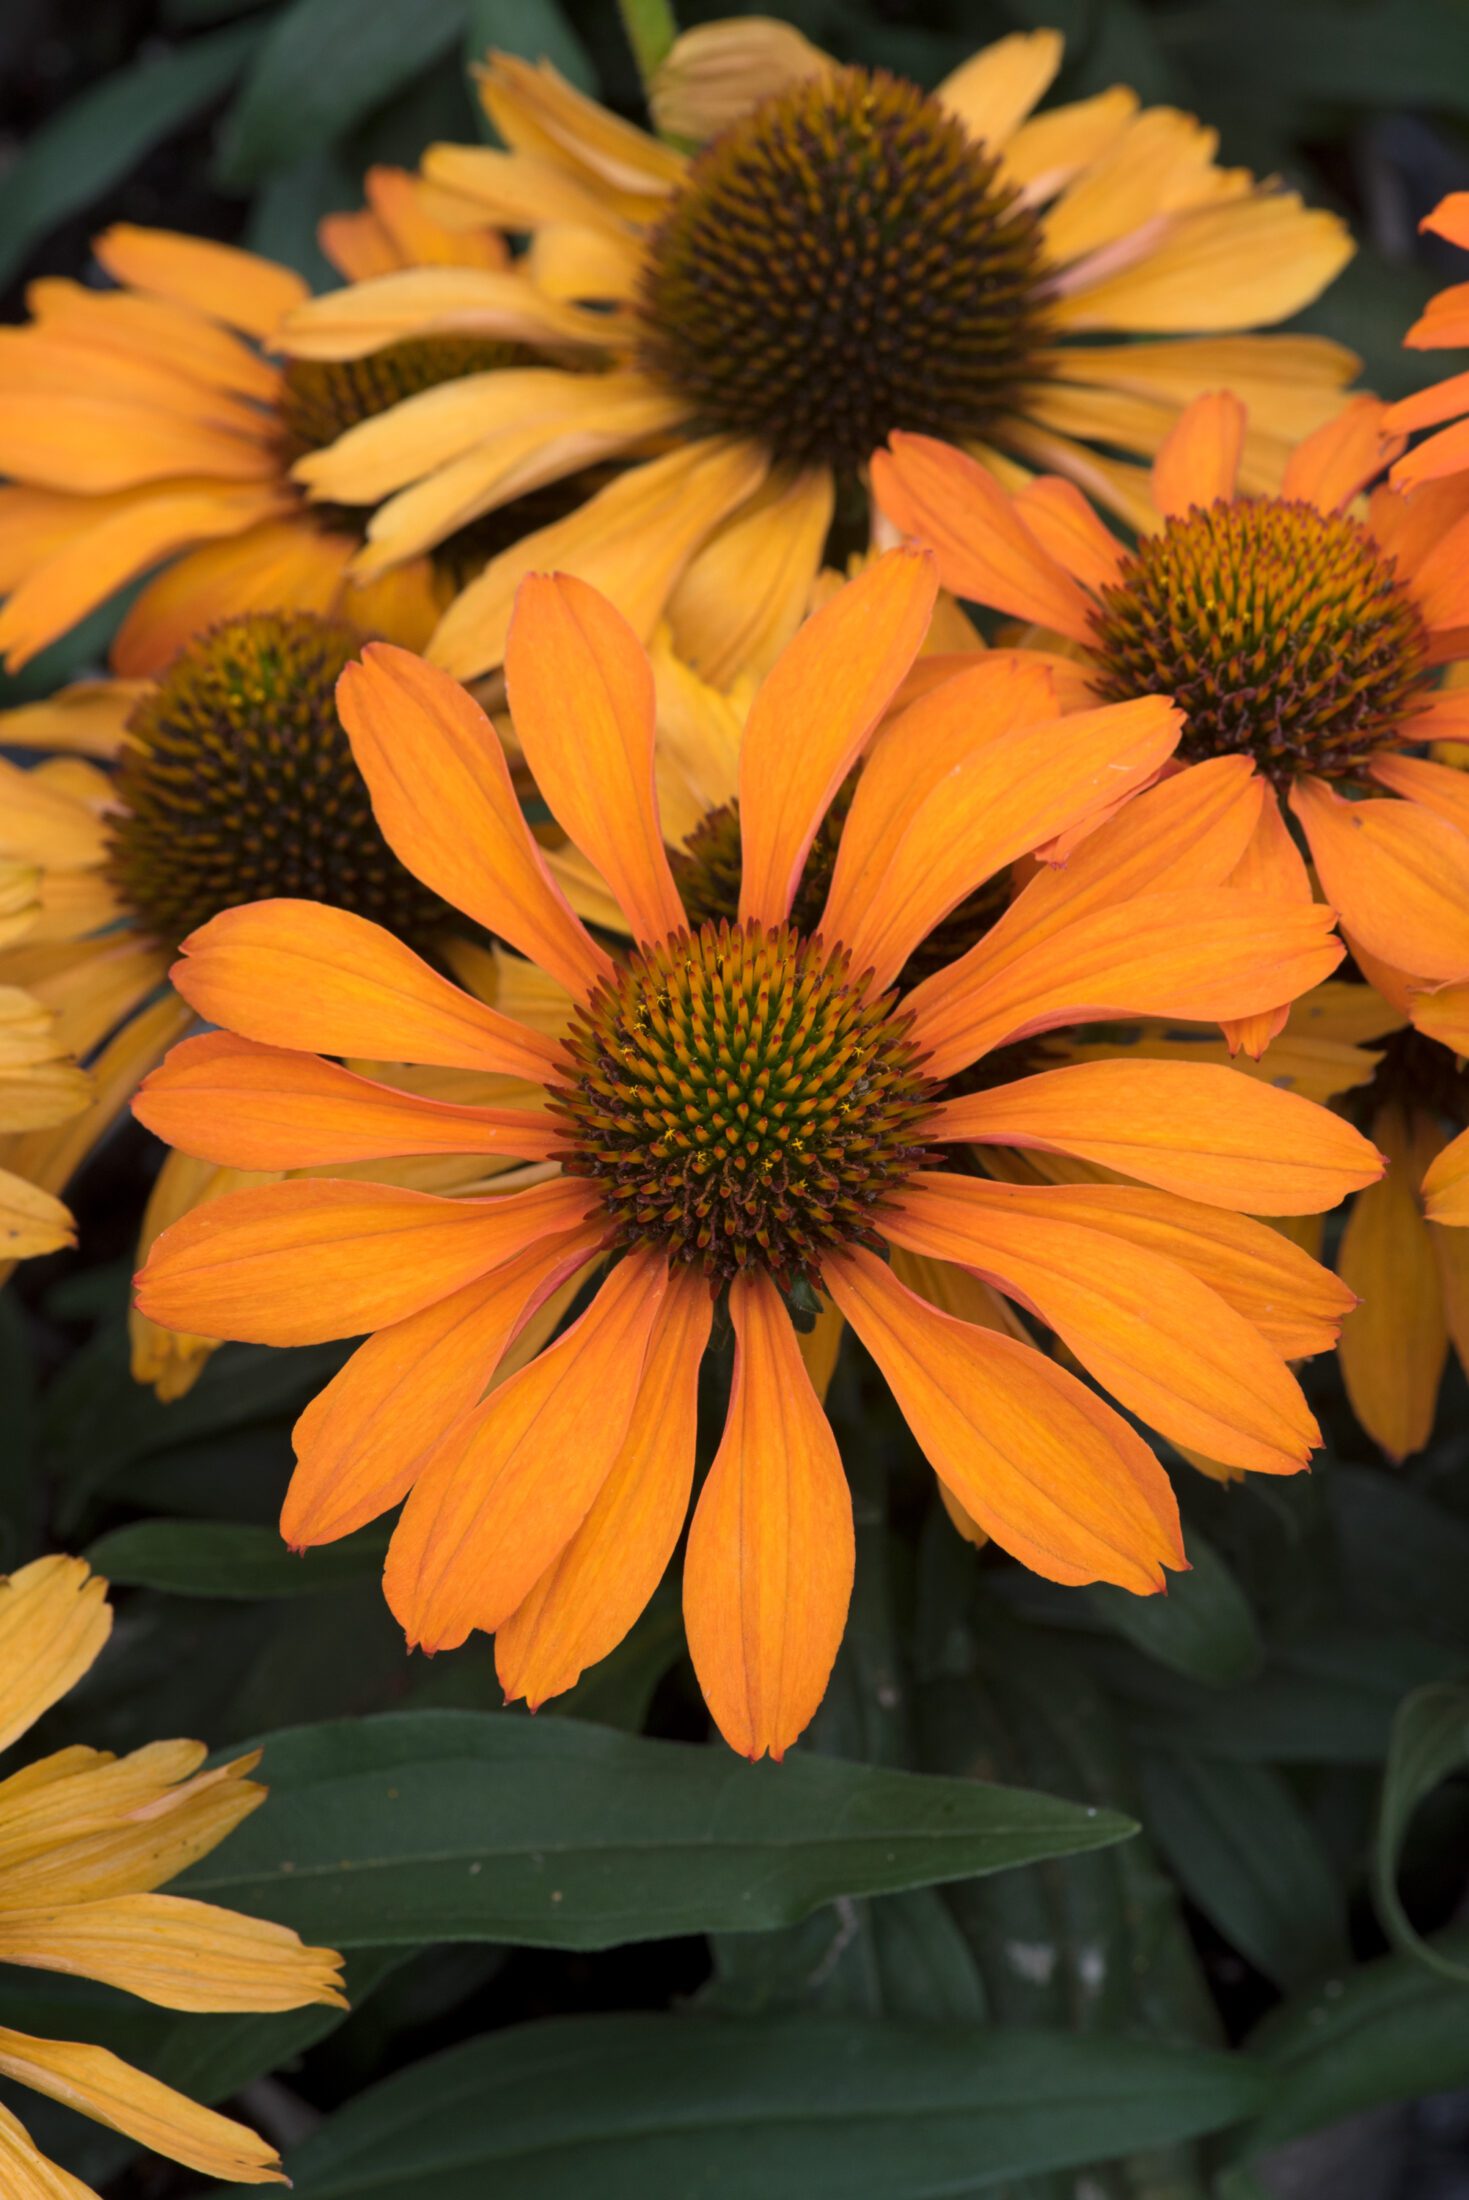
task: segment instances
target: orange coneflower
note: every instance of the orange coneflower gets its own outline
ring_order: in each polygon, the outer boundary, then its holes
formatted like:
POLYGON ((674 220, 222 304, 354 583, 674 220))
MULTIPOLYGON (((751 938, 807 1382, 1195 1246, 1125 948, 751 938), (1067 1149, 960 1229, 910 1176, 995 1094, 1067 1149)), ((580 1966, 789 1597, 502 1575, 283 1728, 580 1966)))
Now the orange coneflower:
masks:
MULTIPOLYGON (((191 636, 221 617, 256 609, 342 613, 415 646, 429 634, 462 569, 455 544, 441 544, 439 561, 409 560, 387 581, 362 586, 348 568, 362 537, 353 515, 312 507, 290 473, 300 457, 410 393, 522 359, 516 346, 464 336, 398 346, 355 368, 275 363, 267 356, 284 317, 309 295, 299 275, 258 255, 191 236, 121 225, 96 240, 96 258, 118 287, 105 291, 50 277, 29 288, 30 323, 0 335, 0 538, 0 654, 17 667, 132 580, 152 574, 115 636, 112 662, 125 675, 157 672, 191 636)), ((507 260, 503 241, 445 193, 399 170, 375 169, 367 176, 368 207, 324 221, 321 242, 347 277, 450 264, 492 280, 507 260)))
POLYGON ((822 818, 915 659, 936 595, 931 558, 899 550, 840 591, 791 642, 755 696, 740 752, 738 914, 690 925, 665 851, 653 788, 654 690, 648 660, 621 616, 583 581, 534 577, 522 589, 506 667, 518 741, 553 816, 615 896, 636 944, 615 962, 575 917, 520 811, 495 730, 463 689, 407 652, 378 644, 344 675, 339 705, 389 843, 428 886, 535 961, 573 1004, 560 1040, 472 999, 362 918, 295 900, 226 912, 188 939, 175 983, 217 1032, 176 1049, 137 1103, 158 1133, 221 1167, 291 1168, 428 1150, 518 1156, 524 1188, 470 1201, 321 1178, 221 1198, 160 1236, 138 1284, 142 1309, 165 1325, 283 1345, 367 1333, 369 1339, 303 1416, 282 1530, 297 1545, 334 1539, 402 1501, 385 1587, 411 1642, 437 1649, 492 1631, 506 1692, 540 1702, 615 1645, 649 1597, 679 1536, 693 1481, 696 1375, 722 1299, 737 1342, 727 1425, 690 1528, 684 1597, 692 1657, 717 1724, 741 1751, 781 1753, 819 1702, 843 1627, 854 1562, 850 1497, 790 1311, 836 1305, 882 1368, 920 1444, 965 1517, 1049 1577, 1154 1590, 1183 1553, 1168 1479, 1132 1428, 1069 1372, 969 1310, 976 1276, 1032 1308, 1097 1379, 1166 1435, 1247 1468, 1294 1472, 1317 1436, 1284 1357, 1330 1341, 1340 1290, 1275 1233, 1233 1210, 1315 1210, 1378 1173, 1366 1141, 1318 1108, 1223 1069, 1106 1062, 1004 1080, 996 1050, 1027 1035, 1098 1016, 1239 1017, 1277 1005, 1335 966, 1327 911, 1218 887, 1255 824, 1243 768, 1167 781, 1088 836, 1066 868, 1042 871, 971 948, 900 993, 892 985, 921 942, 984 881, 1154 777, 1176 743, 1180 715, 1160 699, 1035 724, 1030 683, 985 660, 923 693, 883 731, 859 775, 820 920, 794 924, 792 902, 822 818), (540 1084, 537 1108, 439 1107, 356 1076, 310 1050, 465 1067, 540 1084), (938 1147, 975 1142, 1071 1151, 1140 1180, 1070 1188, 994 1184, 941 1167, 938 1147), (481 1404, 500 1353, 551 1290, 611 1256, 594 1298, 565 1335, 481 1404))
MULTIPOLYGON (((74 1746, 26 1764, 0 1780, 0 1962, 105 1982, 166 2010, 269 2013, 321 2002, 344 2007, 336 1952, 304 1946, 292 1930, 158 1889, 219 1845, 268 1794, 247 1776, 260 1760, 258 1751, 207 1771, 202 1743, 157 1742, 118 1760, 109 1752, 74 1746)), ((88 2116, 209 2178, 248 2184, 284 2183, 278 2151, 248 2128, 200 2105, 99 2046, 0 2029, 0 2075, 88 2116)), ((0 1581, 0 1749, 19 1739, 88 1672, 108 1640, 112 1622, 105 1584, 79 1558, 43 1557, 0 1581)), ((16 2114, 0 2105, 0 2185, 9 2200, 87 2200, 92 2191, 41 2153, 16 2114)))
MULTIPOLYGON (((1079 702, 1166 694, 1187 714, 1177 756, 1188 763, 1234 754, 1251 758, 1276 789, 1239 879, 1309 898, 1311 882, 1284 820, 1294 818, 1359 965, 1389 998, 1417 991, 1414 1015, 1428 1029, 1434 989, 1469 980, 1469 780, 1445 765, 1401 751, 1462 729, 1469 694, 1438 685, 1438 666, 1469 652, 1469 513, 1444 528, 1440 484, 1408 497, 1380 488, 1360 517, 1352 503, 1397 449, 1378 400, 1361 397, 1292 452, 1278 496, 1243 493, 1237 479, 1246 408, 1231 394, 1212 394, 1190 404, 1155 461, 1152 525, 1131 551, 1109 533, 1068 483, 1046 478, 1012 495, 963 452, 922 437, 899 437, 873 462, 876 492, 896 526, 937 547, 945 583, 959 595, 1052 630, 1070 659, 1054 661, 1079 702)), ((1256 1048, 1281 1024, 1278 1016, 1239 1034, 1256 1048)))
MULTIPOLYGON (((313 494, 374 510, 356 570, 378 575, 536 484, 568 480, 594 455, 626 461, 612 480, 548 526, 520 531, 446 613, 428 654, 463 679, 499 666, 517 584, 529 570, 563 567, 599 585, 647 641, 666 608, 680 654, 720 683, 748 663, 763 672, 801 619, 835 522, 841 557, 867 544, 869 455, 895 427, 946 435, 1018 467, 1053 466, 1124 511, 1135 511, 1146 476, 1102 449, 1151 456, 1189 397, 1226 379, 1250 392, 1256 418, 1245 461, 1251 486, 1273 486, 1290 442, 1334 413, 1356 361, 1320 338, 1237 335, 1295 313, 1334 276, 1352 248, 1337 218, 1215 162, 1216 134, 1174 109, 1144 109, 1127 89, 1033 116, 1061 61, 1061 38, 1049 30, 1012 36, 981 52, 930 95, 885 71, 840 67, 769 25, 706 26, 690 44, 732 33, 758 42, 758 63, 724 79, 715 110, 728 126, 692 159, 581 96, 550 67, 495 55, 483 73, 483 98, 507 151, 439 145, 425 157, 426 175, 529 244, 516 272, 551 311, 566 347, 615 364, 591 384, 574 366, 471 393, 415 397, 301 463, 313 494)), ((503 331, 525 310, 503 278, 440 270, 385 277, 313 302, 290 315, 282 340, 300 358, 345 362, 406 338, 503 331)))

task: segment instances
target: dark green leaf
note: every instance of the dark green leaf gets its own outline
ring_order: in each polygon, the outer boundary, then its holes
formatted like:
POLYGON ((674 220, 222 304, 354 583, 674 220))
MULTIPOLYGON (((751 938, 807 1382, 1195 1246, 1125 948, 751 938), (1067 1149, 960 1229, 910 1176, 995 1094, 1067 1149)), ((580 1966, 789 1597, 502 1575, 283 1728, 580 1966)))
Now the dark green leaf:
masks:
POLYGON ((1204 5, 1164 13, 1159 34, 1201 85, 1247 76, 1252 94, 1263 103, 1282 94, 1296 100, 1356 102, 1378 110, 1398 102, 1464 115, 1469 112, 1469 17, 1457 0, 1365 0, 1293 0, 1284 10, 1267 0, 1231 0, 1230 6, 1204 5), (1270 53, 1269 70, 1258 66, 1262 52, 1270 53))
POLYGON ((90 206, 151 150, 231 87, 260 36, 254 25, 242 25, 220 30, 168 51, 141 60, 83 92, 38 129, 0 184, 0 283, 7 283, 36 243, 69 216, 90 206))
POLYGON ((380 1573, 388 1544, 385 1531, 373 1527, 333 1545, 302 1553, 292 1552, 273 1528, 228 1523, 152 1520, 110 1532, 93 1543, 86 1554, 94 1569, 116 1584, 151 1588, 182 1595, 242 1599, 294 1597, 373 1578, 380 1573))
POLYGON ((1326 1850, 1285 1780, 1270 1767, 1221 1761, 1182 1754, 1146 1757, 1143 1766, 1145 1824, 1191 1900, 1241 1954, 1285 1990, 1300 1987, 1349 1960, 1344 1902, 1326 1850))
POLYGON ((809 2200, 821 2193, 857 2200, 962 2200, 1038 2170, 1091 2162, 1221 2129, 1258 2106, 1266 2086, 1245 2058, 1113 2039, 800 2017, 759 2024, 652 2013, 555 2020, 499 2032, 400 2073, 347 2106, 287 2158, 297 2200, 481 2200, 489 2190, 526 2200, 640 2200, 651 2194, 718 2200, 809 2200))
POLYGON ((1187 1547, 1193 1570, 1170 1576, 1166 1593, 1141 1598, 1108 1584, 1092 1587, 1086 1598, 1114 1630, 1152 1658, 1195 1679, 1219 1685, 1243 1681, 1258 1672, 1263 1662, 1263 1647, 1250 1605, 1229 1566, 1197 1530, 1190 1530, 1187 1547))
POLYGON ((791 1923, 839 1895, 876 1893, 946 1881, 1121 1840, 1134 1829, 1126 1819, 1032 1794, 809 1758, 752 1767, 719 1748, 657 1742, 571 1721, 444 1712, 399 1714, 286 1732, 267 1740, 264 1772, 273 1800, 184 1882, 190 1892, 280 1920, 335 1946, 414 1943, 453 1937, 584 1948, 712 1930, 754 1931, 791 1923))
MULTIPOLYGON (((1464 1988, 1428 1970, 1415 1956, 1391 1955, 1326 1980, 1314 1993, 1293 2000, 1271 2015, 1249 2039, 1251 2055, 1277 2073, 1278 2089, 1262 2116, 1230 2144, 1231 2158, 1249 2159, 1288 2140, 1383 2103, 1432 2093, 1469 2082, 1469 2029, 1464 1988)), ((1469 1960, 1469 1932, 1461 1928, 1440 1936, 1435 1946, 1448 1963, 1469 1960)))
POLYGON ((1469 1683, 1449 1682, 1420 1688, 1402 1704, 1395 1719, 1383 1781, 1374 1860, 1374 1893, 1378 1914, 1392 1941, 1415 1959, 1461 1984, 1469 1983, 1469 1966, 1444 1955, 1415 1930, 1403 1906, 1396 1882, 1399 1860, 1410 1823, 1420 1803, 1449 1775, 1469 1768, 1469 1683))
POLYGON ((219 166, 222 179, 235 187, 256 183, 272 169, 291 166, 339 138, 440 59, 460 39, 465 19, 465 0, 420 0, 409 10, 398 0, 294 0, 275 19, 222 132, 219 166))
POLYGON ((1469 1648, 1469 1599, 1464 1592, 1469 1576, 1469 1526, 1422 1491, 1382 1472, 1338 1464, 1325 1479, 1344 1585, 1354 1604, 1382 1623, 1409 1624, 1469 1648))

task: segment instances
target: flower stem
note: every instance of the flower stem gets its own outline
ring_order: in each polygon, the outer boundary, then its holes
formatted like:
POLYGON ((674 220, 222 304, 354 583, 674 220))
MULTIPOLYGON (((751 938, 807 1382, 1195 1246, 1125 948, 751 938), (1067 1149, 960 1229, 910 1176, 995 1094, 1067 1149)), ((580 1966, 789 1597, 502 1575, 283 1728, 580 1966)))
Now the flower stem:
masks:
POLYGON ((619 12, 638 70, 645 87, 650 84, 654 74, 669 52, 678 34, 678 25, 670 0, 618 0, 619 12))

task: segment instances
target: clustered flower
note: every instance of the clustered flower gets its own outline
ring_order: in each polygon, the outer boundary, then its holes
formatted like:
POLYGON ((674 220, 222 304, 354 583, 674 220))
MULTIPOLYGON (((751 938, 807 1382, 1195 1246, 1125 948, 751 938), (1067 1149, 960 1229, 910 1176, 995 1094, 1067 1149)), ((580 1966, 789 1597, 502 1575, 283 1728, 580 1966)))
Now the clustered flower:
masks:
MULTIPOLYGON (((1044 30, 1000 40, 931 92, 754 18, 682 37, 653 85, 647 132, 527 60, 490 56, 479 87, 500 146, 431 145, 418 172, 372 170, 364 209, 322 228, 343 285, 313 298, 296 273, 227 245, 123 226, 95 242, 105 287, 42 281, 0 358, 0 653, 16 667, 134 582, 106 672, 0 719, 0 1235, 12 1260, 68 1244, 67 1185, 128 1108, 166 1147, 141 1226, 133 1369, 173 1399, 220 1342, 360 1342, 300 1418, 280 1531, 298 1549, 395 1513, 383 1590, 411 1648, 491 1636, 504 1693, 536 1707, 614 1649, 677 1561, 690 1657, 715 1726, 736 1751, 779 1758, 814 1716, 846 1626, 854 1563, 853 1503, 825 1396, 846 1330, 888 1386, 958 1533, 1056 1581, 1154 1593, 1187 1558, 1166 1455, 1217 1478, 1299 1472, 1321 1440, 1295 1368, 1335 1347, 1361 1425, 1395 1459, 1425 1443, 1448 1350, 1469 1354, 1469 376, 1383 406, 1339 345, 1271 330, 1321 293, 1352 251, 1338 219, 1217 160, 1214 133, 1125 89, 1048 105, 1062 41, 1044 30)), ((0 1862, 0 1957, 85 1970, 177 2007, 285 2007, 335 1994, 333 1959, 281 1932, 157 1895, 160 1851, 95 1887, 60 1832, 43 1916, 22 1867, 0 1862), (109 1957, 143 1904, 171 1955, 109 1957)), ((0 2071, 121 2122, 208 2175, 265 2181, 272 2150, 90 2050, 0 2035, 0 2071)), ((92 1661, 107 1631, 103 1586, 58 1556, 0 1584, 0 1642, 39 1641, 23 1687, 0 1680, 0 1740, 11 1741, 92 1661)), ((66 1773, 123 1826, 147 1800, 197 1856, 263 1793, 178 1744, 66 1773)), ((1459 287, 1407 335, 1416 347, 1469 344, 1459 287)), ((34 1768, 0 1785, 0 1830, 32 1813, 34 1768)), ((1469 200, 1455 195, 1425 225, 1469 247, 1469 200)), ((19 2122, 0 2110, 0 2160, 40 2161, 19 2122)))

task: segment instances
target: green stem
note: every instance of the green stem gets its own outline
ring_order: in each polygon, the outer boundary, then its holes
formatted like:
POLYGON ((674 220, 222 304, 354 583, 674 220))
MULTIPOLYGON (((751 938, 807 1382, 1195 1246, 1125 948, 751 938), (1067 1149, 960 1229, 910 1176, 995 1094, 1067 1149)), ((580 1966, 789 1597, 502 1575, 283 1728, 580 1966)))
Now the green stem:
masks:
POLYGON ((643 84, 647 87, 670 50, 678 34, 678 24, 669 0, 618 0, 619 13, 643 84))

